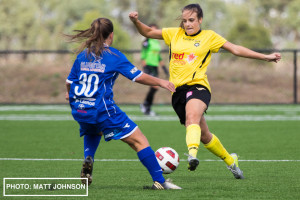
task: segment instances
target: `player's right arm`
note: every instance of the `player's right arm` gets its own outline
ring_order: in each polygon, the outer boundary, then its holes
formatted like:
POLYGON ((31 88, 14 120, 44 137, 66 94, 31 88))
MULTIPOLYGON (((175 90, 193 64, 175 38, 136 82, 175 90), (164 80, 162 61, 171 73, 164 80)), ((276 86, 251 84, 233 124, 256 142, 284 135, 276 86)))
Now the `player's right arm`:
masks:
POLYGON ((175 92, 175 87, 173 83, 169 82, 169 81, 154 77, 145 73, 144 73, 136 79, 135 78, 135 82, 137 82, 141 84, 152 86, 159 86, 168 90, 171 92, 175 92))
POLYGON ((129 13, 129 17, 130 19, 136 27, 140 34, 144 36, 144 37, 156 39, 163 39, 162 34, 162 30, 160 29, 154 29, 142 23, 138 18, 138 12, 134 11, 129 13))
POLYGON ((78 66, 80 66, 78 59, 75 60, 69 75, 68 76, 66 80, 66 86, 67 92, 66 90, 65 96, 66 100, 69 100, 69 94, 71 86, 71 85, 73 82, 73 81, 77 79, 78 66))
POLYGON ((118 58, 115 64, 115 70, 120 73, 127 78, 138 83, 151 86, 159 86, 168 90, 171 92, 175 92, 175 88, 174 84, 166 80, 165 80, 158 78, 152 76, 142 72, 136 68, 133 64, 129 62, 125 55, 120 52, 121 51, 116 51, 118 58))

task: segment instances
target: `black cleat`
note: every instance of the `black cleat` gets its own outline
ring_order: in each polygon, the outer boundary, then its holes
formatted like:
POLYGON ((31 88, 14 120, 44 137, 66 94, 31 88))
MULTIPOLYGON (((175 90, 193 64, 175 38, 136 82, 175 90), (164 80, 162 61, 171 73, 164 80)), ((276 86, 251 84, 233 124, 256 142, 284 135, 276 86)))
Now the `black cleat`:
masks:
POLYGON ((184 154, 187 156, 188 156, 188 160, 189 164, 188 165, 188 170, 191 171, 195 171, 197 167, 199 164, 199 160, 196 158, 188 154, 184 154))
MULTIPOLYGON (((88 178, 88 184, 89 186, 92 182, 92 178, 93 164, 93 158, 91 156, 87 156, 83 163, 81 171, 81 178, 88 178)), ((86 184, 86 179, 83 179, 80 181, 84 184, 86 184)))

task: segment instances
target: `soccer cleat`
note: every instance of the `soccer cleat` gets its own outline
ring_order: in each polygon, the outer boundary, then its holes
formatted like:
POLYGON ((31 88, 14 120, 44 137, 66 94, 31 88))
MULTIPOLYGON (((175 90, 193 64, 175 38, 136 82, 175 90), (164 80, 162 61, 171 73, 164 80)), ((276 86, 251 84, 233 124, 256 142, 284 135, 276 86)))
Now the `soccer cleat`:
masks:
POLYGON ((140 108, 141 112, 145 115, 153 117, 158 115, 153 111, 152 111, 150 106, 144 104, 140 104, 140 108))
POLYGON ((156 181, 153 183, 155 184, 153 184, 151 189, 156 190, 161 190, 176 189, 182 189, 182 188, 172 183, 170 179, 167 179, 164 183, 160 183, 156 181))
POLYGON ((227 166, 227 167, 233 174, 236 179, 244 179, 243 173, 238 166, 238 155, 236 153, 232 153, 231 156, 233 157, 234 161, 234 162, 231 166, 227 166))
POLYGON ((185 153, 186 156, 188 156, 188 162, 189 162, 188 166, 188 170, 191 171, 195 171, 197 167, 199 164, 199 160, 196 158, 190 155, 185 153))
MULTIPOLYGON (((88 184, 89 186, 92 182, 92 178, 93 164, 93 158, 91 156, 87 156, 83 163, 83 165, 81 171, 81 178, 88 178, 88 184)), ((86 179, 83 179, 80 181, 84 184, 86 184, 86 179)))
POLYGON ((146 114, 147 109, 145 105, 144 104, 140 104, 140 109, 143 114, 146 114))
POLYGON ((145 113, 148 115, 152 117, 154 117, 158 115, 153 111, 148 112, 150 113, 145 113))

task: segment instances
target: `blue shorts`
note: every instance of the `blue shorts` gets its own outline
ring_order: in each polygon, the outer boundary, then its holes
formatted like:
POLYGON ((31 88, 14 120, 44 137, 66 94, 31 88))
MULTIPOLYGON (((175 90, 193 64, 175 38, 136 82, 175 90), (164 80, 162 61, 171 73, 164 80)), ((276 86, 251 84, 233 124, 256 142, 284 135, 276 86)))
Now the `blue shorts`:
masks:
POLYGON ((105 141, 109 141, 112 139, 116 140, 123 139, 131 135, 138 127, 124 112, 123 112, 116 114, 108 118, 103 122, 95 124, 91 124, 83 122, 78 122, 80 126, 80 137, 84 135, 99 135, 102 131, 105 141))

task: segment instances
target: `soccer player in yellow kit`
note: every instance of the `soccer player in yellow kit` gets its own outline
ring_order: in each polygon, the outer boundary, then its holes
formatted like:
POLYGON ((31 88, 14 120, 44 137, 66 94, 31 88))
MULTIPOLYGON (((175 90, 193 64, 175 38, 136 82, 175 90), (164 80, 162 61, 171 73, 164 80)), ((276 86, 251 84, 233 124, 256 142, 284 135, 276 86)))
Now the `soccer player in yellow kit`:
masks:
POLYGON ((189 153, 188 158, 189 165, 188 169, 193 172, 199 164, 197 157, 198 148, 201 141, 207 149, 220 158, 227 164, 227 168, 231 171, 236 179, 243 179, 244 176, 238 165, 238 157, 236 153, 229 154, 223 146, 217 136, 210 132, 203 114, 208 108, 211 97, 211 90, 206 73, 207 67, 211 60, 212 53, 217 53, 221 47, 237 56, 273 62, 278 62, 281 58, 280 53, 274 53, 267 55, 256 52, 249 49, 229 42, 218 34, 211 30, 201 30, 201 26, 203 18, 203 12, 199 4, 189 4, 182 9, 181 23, 179 28, 166 28, 154 30, 146 25, 139 21, 137 12, 130 12, 129 17, 136 27, 140 34, 148 38, 163 39, 169 48, 170 65, 169 63, 170 81, 176 86, 176 91, 172 96, 172 105, 180 120, 181 124, 186 125, 186 141, 189 153))

